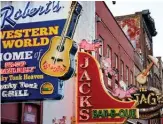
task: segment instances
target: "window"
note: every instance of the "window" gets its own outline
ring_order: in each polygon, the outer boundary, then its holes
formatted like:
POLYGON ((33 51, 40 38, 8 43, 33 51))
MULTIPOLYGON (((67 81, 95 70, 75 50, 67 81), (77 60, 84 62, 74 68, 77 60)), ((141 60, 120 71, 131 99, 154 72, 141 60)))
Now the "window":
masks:
POLYGON ((131 84, 134 84, 133 79, 133 72, 131 70, 130 75, 130 80, 131 84))
POLYGON ((103 46, 104 40, 100 35, 99 38, 102 42, 102 45, 99 49, 99 55, 102 56, 103 56, 103 46))
POLYGON ((115 62, 115 67, 114 65, 115 69, 116 72, 118 73, 115 74, 115 78, 118 82, 119 75, 118 68, 118 56, 115 52, 114 54, 115 58, 114 64, 115 62))
POLYGON ((126 67, 126 80, 127 86, 129 83, 129 69, 127 65, 126 67))
MULTIPOLYGON (((99 38, 102 42, 102 46, 98 48, 100 49, 98 49, 99 51, 99 63, 101 60, 102 55, 103 57, 103 46, 104 40, 99 34, 99 38)), ((98 58, 98 57, 97 56, 97 58, 98 58)))
POLYGON ((111 58, 111 53, 112 51, 110 46, 108 44, 107 49, 107 57, 110 58, 111 58))
POLYGON ((124 64, 122 60, 121 61, 121 65, 120 66, 121 70, 121 74, 120 77, 121 75, 120 79, 123 80, 124 80, 124 64))
POLYGON ((118 57, 115 53, 115 68, 118 69, 118 57))

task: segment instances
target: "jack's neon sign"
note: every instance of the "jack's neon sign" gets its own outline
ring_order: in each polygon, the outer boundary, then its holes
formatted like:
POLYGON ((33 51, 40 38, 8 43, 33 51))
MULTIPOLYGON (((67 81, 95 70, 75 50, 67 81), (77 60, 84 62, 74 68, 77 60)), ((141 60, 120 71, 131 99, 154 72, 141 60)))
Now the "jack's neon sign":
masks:
POLYGON ((59 12, 59 11, 64 7, 60 6, 60 2, 58 1, 50 1, 46 3, 45 6, 41 6, 41 5, 37 7, 32 8, 30 7, 31 3, 32 2, 27 2, 27 4, 26 4, 24 9, 18 9, 16 12, 15 9, 13 6, 7 6, 2 8, 1 11, 1 29, 3 29, 4 28, 6 24, 8 24, 13 27, 18 23, 15 22, 21 18, 24 19, 28 17, 33 17, 37 15, 42 16, 40 15, 45 15, 49 13, 51 11, 55 13, 59 12))
POLYGON ((118 100, 114 98, 107 92, 105 90, 103 86, 102 75, 99 70, 100 67, 96 60, 89 54, 84 52, 78 52, 77 78, 78 84, 77 83, 78 88, 77 93, 77 107, 76 111, 77 115, 76 114, 77 123, 87 123, 85 124, 92 123, 123 123, 125 122, 127 118, 139 118, 138 109, 135 108, 137 102, 133 101, 129 101, 125 102, 118 100))

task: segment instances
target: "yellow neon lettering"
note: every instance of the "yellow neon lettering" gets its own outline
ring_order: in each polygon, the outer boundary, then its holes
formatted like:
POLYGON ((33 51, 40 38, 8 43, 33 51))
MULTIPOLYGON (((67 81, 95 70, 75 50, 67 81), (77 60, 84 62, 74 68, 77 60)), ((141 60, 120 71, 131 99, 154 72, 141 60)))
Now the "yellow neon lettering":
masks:
POLYGON ((59 26, 55 26, 53 27, 49 27, 49 35, 54 35, 58 34, 58 32, 59 26))
POLYGON ((29 35, 30 37, 29 32, 31 32, 31 29, 25 29, 23 30, 24 34, 24 37, 29 37, 29 35))
POLYGON ((18 48, 22 47, 23 45, 23 40, 19 39, 15 41, 15 47, 18 48))
POLYGON ((40 36, 47 35, 48 35, 47 28, 40 28, 40 36))
POLYGON ((38 34, 39 28, 34 28, 33 27, 31 36, 39 36, 39 32, 38 34))
POLYGON ((22 30, 16 30, 15 33, 14 38, 21 38, 22 36, 22 30))
POLYGON ((2 41, 3 47, 4 48, 13 48, 13 47, 15 40, 8 40, 6 41, 2 41))
POLYGON ((14 34, 13 36, 14 32, 14 30, 10 30, 12 31, 7 31, 7 34, 6 39, 9 39, 14 38, 14 34))

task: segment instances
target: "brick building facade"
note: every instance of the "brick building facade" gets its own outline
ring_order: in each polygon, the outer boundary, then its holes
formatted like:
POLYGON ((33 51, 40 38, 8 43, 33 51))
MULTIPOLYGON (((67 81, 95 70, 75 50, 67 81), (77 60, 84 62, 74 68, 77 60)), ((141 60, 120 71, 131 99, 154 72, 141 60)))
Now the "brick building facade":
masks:
MULTIPOLYGON (((135 62, 135 78, 142 70, 143 69, 147 68, 147 67, 151 62, 151 61, 148 57, 148 55, 152 55, 153 57, 153 41, 152 37, 156 36, 157 34, 155 26, 154 20, 151 16, 149 10, 144 10, 141 12, 137 12, 134 14, 116 17, 116 19, 126 35, 132 44, 135 50, 135 52, 139 58, 135 56, 134 60, 135 62)), ((161 66, 161 60, 162 59, 158 58, 159 62, 159 68, 154 65, 152 67, 147 78, 147 83, 144 85, 148 87, 153 87, 159 89, 160 91, 162 90, 161 85, 162 87, 162 81, 161 83, 162 77, 160 77, 161 71, 160 72, 161 66)), ((145 121, 144 123, 152 124, 154 123, 159 124, 161 123, 159 118, 155 118, 157 119, 150 119, 145 121)), ((156 110, 152 110, 152 113, 155 113, 161 111, 158 109, 156 110)))
POLYGON ((135 84, 134 79, 134 50, 131 44, 116 21, 112 14, 104 2, 96 2, 96 38, 98 38, 102 39, 103 44, 102 48, 98 51, 96 56, 99 61, 100 61, 101 56, 111 58, 111 65, 113 69, 115 67, 118 71, 119 72, 117 77, 113 77, 111 80, 109 77, 105 76, 104 79, 105 84, 108 89, 112 89, 118 87, 119 87, 119 81, 122 80, 128 85, 133 84, 135 84))

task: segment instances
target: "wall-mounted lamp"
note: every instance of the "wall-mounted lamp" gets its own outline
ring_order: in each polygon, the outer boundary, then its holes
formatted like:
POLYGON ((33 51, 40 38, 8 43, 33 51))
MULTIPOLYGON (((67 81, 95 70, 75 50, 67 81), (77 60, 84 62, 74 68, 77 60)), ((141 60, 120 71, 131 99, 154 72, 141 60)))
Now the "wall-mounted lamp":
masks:
POLYGON ((95 39, 94 38, 93 43, 99 42, 101 42, 103 41, 99 38, 95 39))
POLYGON ((97 15, 96 16, 96 22, 101 22, 102 21, 100 17, 97 15))

